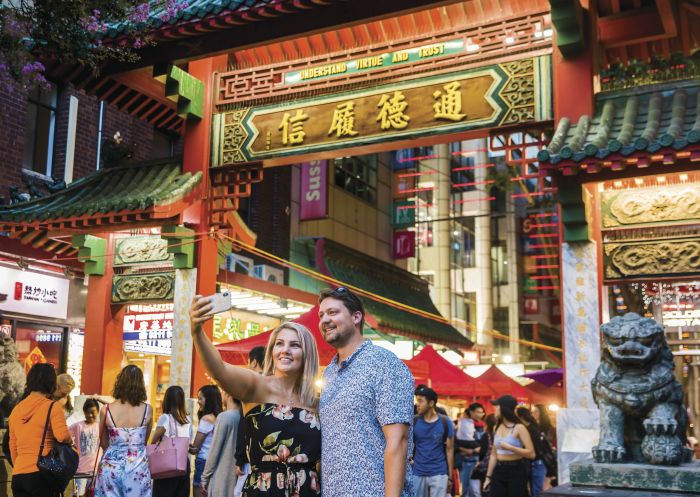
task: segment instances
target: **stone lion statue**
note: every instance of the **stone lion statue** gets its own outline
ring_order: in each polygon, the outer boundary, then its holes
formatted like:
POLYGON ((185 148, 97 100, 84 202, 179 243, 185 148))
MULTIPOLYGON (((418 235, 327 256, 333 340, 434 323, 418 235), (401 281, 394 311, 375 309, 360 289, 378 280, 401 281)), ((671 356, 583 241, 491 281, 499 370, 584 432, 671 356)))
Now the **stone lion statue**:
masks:
POLYGON ((687 412, 682 404, 683 394, 681 385, 675 380, 673 356, 665 337, 663 327, 651 319, 642 317, 633 312, 614 318, 601 326, 602 336, 602 356, 601 363, 592 382, 593 397, 600 410, 600 442, 592 449, 595 462, 644 462, 661 465, 678 465, 688 457, 685 450, 687 419, 687 412))
POLYGON ((0 342, 0 406, 4 412, 8 412, 17 402, 24 392, 26 380, 26 375, 23 366, 19 363, 17 351, 15 342, 9 337, 3 337, 0 342))

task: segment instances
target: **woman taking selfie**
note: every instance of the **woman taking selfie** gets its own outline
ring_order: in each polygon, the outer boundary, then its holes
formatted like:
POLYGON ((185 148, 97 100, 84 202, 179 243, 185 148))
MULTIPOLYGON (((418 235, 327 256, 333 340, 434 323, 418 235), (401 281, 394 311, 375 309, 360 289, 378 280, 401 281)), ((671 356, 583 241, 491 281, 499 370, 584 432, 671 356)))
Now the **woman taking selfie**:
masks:
POLYGON ((273 331, 266 347, 263 374, 261 375, 247 369, 224 363, 219 353, 203 332, 201 325, 213 316, 208 314, 212 308, 209 297, 195 296, 190 313, 195 347, 208 372, 231 396, 244 401, 245 425, 251 441, 248 446, 251 468, 242 493, 247 497, 280 497, 294 494, 303 497, 320 495, 320 485, 317 465, 320 459, 321 437, 318 416, 318 393, 315 384, 318 377, 318 354, 316 344, 308 329, 297 323, 284 323, 273 331))
POLYGON ((484 485, 484 490, 489 492, 490 497, 528 497, 528 484, 530 460, 534 459, 535 452, 531 438, 527 429, 520 421, 515 412, 517 405, 516 399, 509 395, 505 395, 491 402, 495 407, 495 413, 498 418, 498 423, 494 432, 493 443, 484 485))

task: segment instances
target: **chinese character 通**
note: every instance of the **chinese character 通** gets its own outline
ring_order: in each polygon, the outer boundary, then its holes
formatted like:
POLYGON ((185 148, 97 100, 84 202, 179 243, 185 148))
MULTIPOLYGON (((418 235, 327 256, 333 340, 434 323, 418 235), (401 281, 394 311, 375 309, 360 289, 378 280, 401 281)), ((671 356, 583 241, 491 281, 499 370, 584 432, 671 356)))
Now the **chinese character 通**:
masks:
POLYGON ((350 101, 345 103, 339 104, 334 111, 332 123, 328 133, 330 135, 336 132, 336 137, 347 136, 353 136, 358 134, 358 132, 354 130, 354 123, 355 119, 354 112, 354 102, 350 101))
POLYGON ((303 123, 309 118, 308 114, 305 114, 303 110, 297 110, 296 115, 292 117, 289 113, 284 113, 283 119, 278 129, 282 131, 282 141, 283 145, 289 145, 302 144, 306 135, 303 129, 303 123))
POLYGON ((404 113, 408 105, 402 92, 400 91, 395 91, 393 96, 385 95, 382 96, 377 106, 381 109, 376 121, 381 121, 381 129, 385 130, 390 128, 397 129, 403 129, 407 127, 411 118, 404 113))
POLYGON ((445 93, 439 90, 433 93, 434 98, 439 101, 434 103, 433 107, 435 112, 434 119, 445 119, 453 121, 461 121, 467 114, 462 114, 461 86, 459 82, 456 81, 443 86, 445 93))

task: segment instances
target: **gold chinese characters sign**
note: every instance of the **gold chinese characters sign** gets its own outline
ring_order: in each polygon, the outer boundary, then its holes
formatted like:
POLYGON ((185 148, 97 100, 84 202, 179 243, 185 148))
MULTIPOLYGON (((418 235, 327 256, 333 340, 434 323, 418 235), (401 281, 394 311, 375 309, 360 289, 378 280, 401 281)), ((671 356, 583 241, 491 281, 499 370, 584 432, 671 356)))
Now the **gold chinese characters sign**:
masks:
POLYGON ((389 141, 541 120, 550 119, 548 76, 549 57, 540 57, 500 64, 467 72, 417 80, 355 92, 296 102, 292 105, 240 109, 216 115, 214 137, 214 166, 252 161, 389 141))

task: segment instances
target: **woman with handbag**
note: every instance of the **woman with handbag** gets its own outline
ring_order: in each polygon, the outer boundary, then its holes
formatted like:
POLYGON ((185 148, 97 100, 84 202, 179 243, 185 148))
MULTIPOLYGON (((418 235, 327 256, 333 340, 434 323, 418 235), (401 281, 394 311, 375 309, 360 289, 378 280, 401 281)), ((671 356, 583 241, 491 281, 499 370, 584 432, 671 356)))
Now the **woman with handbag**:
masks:
POLYGON ((100 412, 100 441, 104 454, 96 479, 95 490, 95 497, 152 497, 152 481, 146 454, 146 442, 150 434, 152 419, 152 408, 146 403, 147 397, 142 371, 136 365, 128 365, 121 370, 115 381, 112 397, 116 400, 100 412))
MULTIPOLYGON (((55 408, 51 396, 56 388, 56 373, 52 364, 42 363, 33 365, 28 374, 24 399, 15 406, 9 419, 9 440, 11 457, 14 464, 12 485, 13 495, 17 497, 45 497, 59 495, 62 490, 57 488, 55 483, 38 465, 43 456, 49 456, 58 443, 72 444, 72 440, 61 408, 55 408)), ((75 457, 77 469, 78 456, 76 451, 75 457)))
POLYGON ((187 460, 185 474, 168 478, 162 478, 154 479, 153 492, 153 497, 188 497, 189 491, 190 465, 187 449, 192 435, 192 425, 186 411, 184 390, 179 386, 174 385, 167 388, 164 396, 162 408, 163 413, 158 419, 151 442, 151 444, 158 444, 163 442, 165 438, 185 438, 189 441, 183 455, 187 460))

